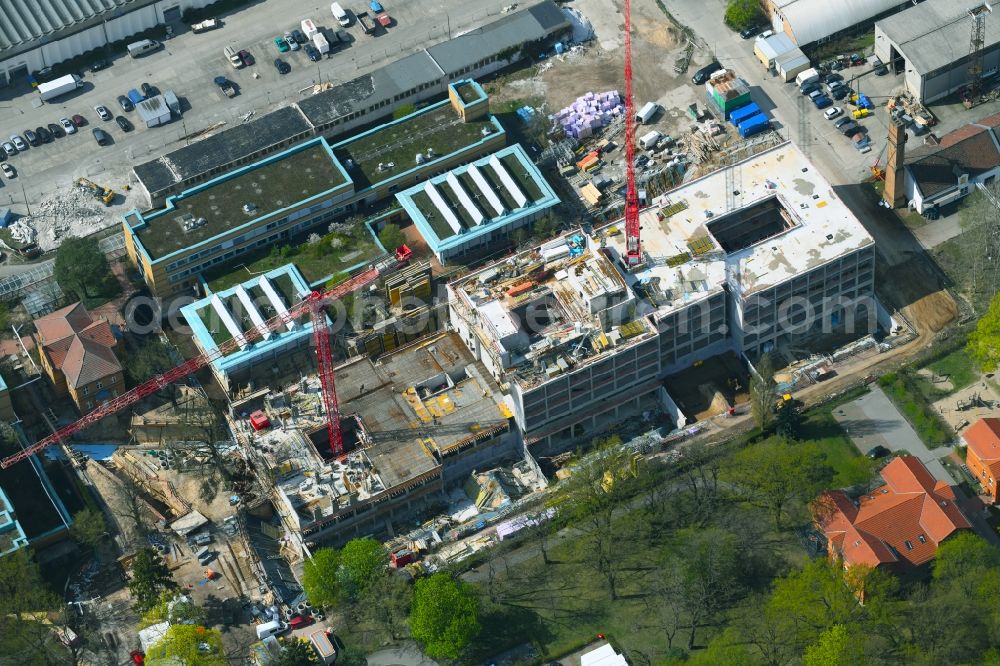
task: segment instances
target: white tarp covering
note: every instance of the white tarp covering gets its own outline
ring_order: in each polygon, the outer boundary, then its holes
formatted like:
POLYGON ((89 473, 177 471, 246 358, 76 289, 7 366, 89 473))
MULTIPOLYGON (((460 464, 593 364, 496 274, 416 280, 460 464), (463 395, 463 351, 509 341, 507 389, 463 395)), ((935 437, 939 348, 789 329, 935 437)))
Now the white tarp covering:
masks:
POLYGON ((496 156, 492 155, 489 160, 490 165, 512 197, 517 203, 519 207, 524 207, 527 202, 527 198, 521 191, 504 166, 496 156))
POLYGON ((435 186, 428 180, 424 186, 424 191, 452 229, 456 235, 462 232, 462 228, 460 222, 451 210, 438 192, 435 186))
POLYGON ((478 225, 484 221, 484 216, 474 204, 453 172, 449 172, 446 177, 447 183, 467 213, 473 219, 473 224, 478 225))
POLYGON ((208 523, 208 519, 196 510, 193 510, 188 513, 180 517, 170 524, 170 529, 182 537, 187 535, 208 523))
POLYGON ((495 212, 497 217, 501 216, 504 212, 504 208, 503 204, 497 195, 492 189, 476 165, 473 164, 468 167, 468 172, 487 201, 495 212))

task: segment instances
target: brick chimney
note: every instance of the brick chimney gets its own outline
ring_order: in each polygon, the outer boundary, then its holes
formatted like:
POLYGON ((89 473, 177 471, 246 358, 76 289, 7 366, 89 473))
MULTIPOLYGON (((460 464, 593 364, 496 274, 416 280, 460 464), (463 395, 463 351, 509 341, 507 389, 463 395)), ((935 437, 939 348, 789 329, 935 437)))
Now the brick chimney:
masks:
POLYGON ((885 185, 883 199, 890 208, 901 208, 907 205, 904 180, 904 145, 907 138, 903 123, 898 120, 892 120, 889 126, 887 149, 887 159, 884 180, 885 185))

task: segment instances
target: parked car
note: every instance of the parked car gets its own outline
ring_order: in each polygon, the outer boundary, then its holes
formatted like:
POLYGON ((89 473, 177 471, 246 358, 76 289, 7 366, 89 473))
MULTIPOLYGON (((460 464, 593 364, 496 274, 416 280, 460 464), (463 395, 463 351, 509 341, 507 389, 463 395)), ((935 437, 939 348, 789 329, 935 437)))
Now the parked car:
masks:
POLYGON ((289 73, 291 69, 290 65, 286 62, 279 58, 274 59, 274 65, 279 73, 279 74, 283 75, 289 73))
POLYGON ((851 93, 851 89, 845 85, 845 86, 834 87, 830 92, 830 96, 834 99, 839 101, 845 98, 851 93))
POLYGON ((744 39, 749 39, 755 36, 759 33, 761 29, 761 25, 753 25, 744 29, 739 32, 740 37, 744 39))
POLYGON ((14 145, 16 147, 17 151, 22 152, 28 150, 28 145, 22 137, 18 135, 11 135, 10 140, 14 145))
POLYGON ((286 41, 280 36, 275 37, 273 41, 277 49, 280 53, 284 53, 288 52, 290 47, 286 41))
POLYGON ((99 104, 99 105, 94 106, 94 110, 95 110, 102 121, 107 121, 112 120, 113 116, 109 110, 104 106, 99 104))
POLYGON ((318 50, 310 44, 303 45, 303 50, 311 61, 316 62, 320 60, 321 56, 318 50))
POLYGON ((48 131, 44 126, 40 126, 35 129, 36 135, 40 138, 43 143, 51 143, 54 139, 52 133, 48 131))
POLYGON ((17 172, 15 168, 10 164, 5 162, 0 167, 4 174, 8 179, 17 178, 17 172))
POLYGON ((144 97, 148 99, 156 94, 156 89, 147 82, 143 82, 140 87, 141 90, 144 97))
POLYGON ((828 108, 824 113, 824 117, 828 120, 831 120, 843 114, 843 109, 840 107, 833 106, 835 107, 828 108))
POLYGON ((836 82, 843 82, 844 78, 841 74, 835 72, 831 72, 825 76, 825 80, 827 84, 832 84, 836 82))
POLYGON ((89 71, 93 73, 100 71, 107 68, 111 66, 111 62, 107 60, 102 59, 95 62, 90 66, 89 71))
POLYGON ((12 142, 3 142, 1 147, 2 147, 5 154, 10 157, 17 155, 18 151, 12 142))
POLYGON ((838 129, 838 130, 851 121, 849 117, 843 117, 838 120, 834 123, 834 127, 838 129))
POLYGON ((831 106, 833 102, 830 98, 823 95, 818 96, 812 99, 812 100, 817 109, 824 109, 831 106))
POLYGON ((94 128, 92 131, 94 137, 96 141, 99 145, 103 146, 107 145, 111 143, 111 139, 110 135, 103 130, 99 128, 94 128))
POLYGON ((48 131, 56 138, 63 138, 66 134, 64 130, 60 125, 53 123, 48 123, 47 126, 48 131))
POLYGON ((867 456, 871 459, 876 459, 884 457, 890 454, 891 452, 889 449, 881 445, 877 445, 871 449, 867 452, 867 456))
POLYGON ((301 48, 300 44, 294 37, 291 31, 286 31, 283 36, 283 40, 292 51, 296 51, 301 48))
POLYGON ((128 132, 132 130, 133 126, 128 119, 121 115, 115 116, 115 120, 118 125, 123 131, 128 132))
POLYGON ((251 66, 255 64, 255 59, 249 51, 245 50, 239 50, 238 55, 245 66, 251 66))
POLYGON ((816 82, 803 83, 799 88, 800 93, 804 95, 808 95, 815 91, 820 90, 820 84, 816 82))
POLYGON ((878 61, 878 64, 874 66, 874 71, 877 76, 881 76, 888 75, 889 71, 884 63, 878 61))
POLYGON ((41 145, 41 139, 31 130, 25 130, 23 134, 25 138, 30 145, 34 147, 41 145))
POLYGON ((719 62, 715 61, 698 70, 692 77, 692 82, 696 85, 702 85, 715 72, 724 68, 719 62))
POLYGON ((77 127, 81 127, 88 123, 82 115, 76 114, 71 117, 72 123, 77 127))
POLYGON ((837 128, 846 136, 850 136, 857 132, 860 127, 858 124, 850 120, 848 122, 842 125, 837 128))
POLYGON ((134 108, 134 106, 127 96, 123 95, 119 95, 116 100, 124 112, 131 112, 134 108))
POLYGON ((299 44, 307 44, 308 40, 298 29, 294 29, 291 31, 291 35, 295 42, 299 44))

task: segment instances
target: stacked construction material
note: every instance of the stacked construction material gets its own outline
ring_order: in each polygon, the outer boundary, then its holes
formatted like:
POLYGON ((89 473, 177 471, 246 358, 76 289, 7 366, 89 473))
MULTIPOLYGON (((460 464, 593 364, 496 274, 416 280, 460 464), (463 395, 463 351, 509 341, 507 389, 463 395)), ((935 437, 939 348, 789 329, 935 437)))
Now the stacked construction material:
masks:
POLYGON ((590 137, 598 130, 609 124, 624 113, 624 107, 618 91, 610 91, 602 93, 589 92, 580 97, 572 104, 556 113, 552 120, 565 130, 566 134, 576 139, 582 139, 590 137))

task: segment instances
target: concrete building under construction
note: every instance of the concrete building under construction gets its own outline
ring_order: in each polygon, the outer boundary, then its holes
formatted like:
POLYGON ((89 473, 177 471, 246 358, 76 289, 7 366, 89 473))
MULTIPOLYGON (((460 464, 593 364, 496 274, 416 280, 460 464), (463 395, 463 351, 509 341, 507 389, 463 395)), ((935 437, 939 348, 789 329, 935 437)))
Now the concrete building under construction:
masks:
POLYGON ((856 328, 858 337, 869 332, 874 270, 874 241, 805 156, 792 144, 786 143, 676 189, 641 212, 643 263, 628 269, 624 262, 626 238, 614 224, 593 233, 573 232, 471 274, 449 285, 452 326, 504 389, 505 398, 528 444, 547 452, 567 448, 589 432, 599 432, 647 410, 662 410, 679 425, 685 421, 661 381, 703 359, 731 350, 751 364, 767 351, 795 357, 796 346, 822 332, 856 328))

